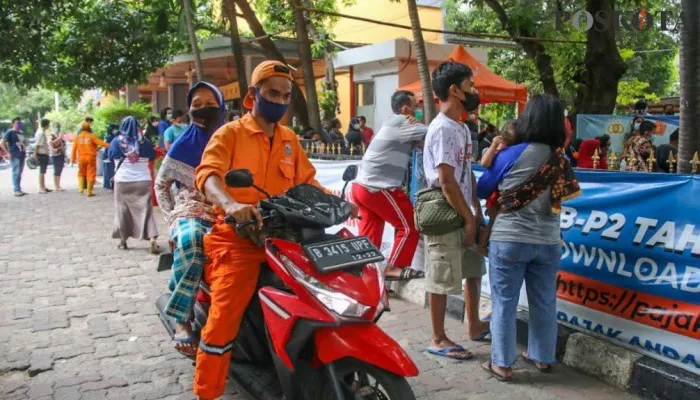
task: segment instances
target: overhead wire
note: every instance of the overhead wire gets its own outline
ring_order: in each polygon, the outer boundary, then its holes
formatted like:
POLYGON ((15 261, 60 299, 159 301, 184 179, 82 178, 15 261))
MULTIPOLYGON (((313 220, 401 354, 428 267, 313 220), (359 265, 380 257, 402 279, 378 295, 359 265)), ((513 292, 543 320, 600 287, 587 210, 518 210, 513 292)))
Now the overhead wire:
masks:
MULTIPOLYGON (((554 43, 569 43, 586 44, 585 40, 575 40, 519 36, 503 35, 462 31, 456 31, 428 28, 420 27, 421 31, 425 32, 463 36, 482 37, 487 38, 502 39, 514 41, 534 41, 554 43)), ((301 9, 308 12, 327 15, 342 18, 355 20, 380 25, 409 30, 413 30, 413 26, 401 24, 391 22, 381 21, 368 18, 311 8, 299 7, 301 9)))

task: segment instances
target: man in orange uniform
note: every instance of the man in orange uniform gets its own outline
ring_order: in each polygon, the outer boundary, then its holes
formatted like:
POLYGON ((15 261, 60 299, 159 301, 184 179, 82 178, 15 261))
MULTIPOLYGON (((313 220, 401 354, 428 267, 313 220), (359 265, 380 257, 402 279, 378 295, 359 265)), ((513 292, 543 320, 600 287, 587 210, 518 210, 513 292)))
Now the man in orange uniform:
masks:
POLYGON ((82 193, 87 187, 87 196, 90 197, 94 196, 93 190, 96 177, 96 159, 98 146, 108 148, 109 144, 101 140, 93 135, 89 122, 86 121, 81 124, 81 131, 74 141, 71 154, 71 164, 75 163, 77 157, 78 167, 78 180, 79 192, 82 193))
MULTIPOLYGON (((242 104, 253 112, 222 127, 214 133, 205 150, 196 177, 196 186, 224 213, 233 217, 238 223, 256 219, 262 227, 262 219, 255 206, 264 196, 253 188, 225 188, 224 176, 230 169, 249 169, 253 176, 255 184, 275 196, 300 183, 309 183, 321 187, 315 179, 316 172, 292 130, 277 123, 283 117, 291 100, 292 77, 288 67, 277 61, 265 61, 256 67, 252 74, 251 85, 242 104)), ((250 240, 239 238, 230 225, 220 222, 204 237, 204 250, 207 261, 204 267, 204 279, 211 287, 211 306, 207 323, 202 332, 197 358, 193 392, 201 399, 213 399, 223 395, 231 354, 232 342, 236 335, 244 312, 256 288, 260 264, 265 261, 264 249, 255 245, 250 240)))

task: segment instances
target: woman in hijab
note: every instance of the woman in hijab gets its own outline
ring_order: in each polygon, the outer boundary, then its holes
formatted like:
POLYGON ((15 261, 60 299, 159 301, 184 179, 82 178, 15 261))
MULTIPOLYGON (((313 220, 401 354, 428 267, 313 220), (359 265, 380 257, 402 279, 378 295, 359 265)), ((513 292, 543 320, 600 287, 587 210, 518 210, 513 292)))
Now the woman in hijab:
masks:
POLYGON ((156 240, 158 235, 157 228, 153 215, 153 207, 151 201, 151 175, 148 165, 156 156, 153 146, 143 135, 137 121, 134 117, 129 116, 123 119, 119 131, 119 135, 111 141, 108 153, 109 157, 116 165, 114 180, 115 214, 115 226, 112 237, 121 240, 117 248, 127 250, 127 239, 131 237, 141 240, 150 240, 150 250, 154 255, 160 251, 156 240))
POLYGON ((353 148, 355 149, 354 153, 358 155, 361 151, 361 147, 363 142, 364 137, 361 129, 361 125, 359 120, 356 116, 350 120, 350 126, 346 135, 345 136, 345 144, 347 149, 353 148))
MULTIPOLYGON (((103 170, 103 188, 109 190, 113 190, 114 166, 108 155, 108 151, 105 151, 102 156, 103 170)), ((118 135, 119 131, 119 126, 116 124, 110 124, 107 129, 107 131, 104 138, 106 143, 111 143, 114 138, 118 135)))
POLYGON ((151 142, 153 146, 157 145, 159 135, 157 128, 159 124, 158 118, 154 116, 149 117, 145 132, 145 137, 151 142))
POLYGON ((610 142, 610 136, 607 134, 596 138, 583 140, 580 146, 579 155, 577 165, 580 168, 593 169, 595 164, 593 158, 597 149, 599 158, 596 169, 603 170, 607 170, 608 168, 607 158, 610 142))
POLYGON ((223 94, 216 86, 201 80, 190 89, 187 99, 192 124, 171 146, 159 170, 155 185, 158 202, 169 226, 171 237, 175 245, 173 253, 174 259, 169 285, 172 295, 164 312, 176 320, 175 348, 184 354, 194 355, 197 349, 189 323, 192 308, 202 274, 204 262, 203 245, 203 237, 210 229, 216 218, 204 195, 195 189, 195 170, 200 163, 203 152, 213 132, 224 124, 225 111, 223 94), (174 184, 176 188, 174 197, 171 189, 174 184))

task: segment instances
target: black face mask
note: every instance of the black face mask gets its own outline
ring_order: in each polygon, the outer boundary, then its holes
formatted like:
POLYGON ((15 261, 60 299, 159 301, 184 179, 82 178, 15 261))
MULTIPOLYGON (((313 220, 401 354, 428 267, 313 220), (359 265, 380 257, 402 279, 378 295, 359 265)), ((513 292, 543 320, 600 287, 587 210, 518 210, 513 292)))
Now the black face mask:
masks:
POLYGON ((464 92, 465 94, 465 100, 461 101, 462 104, 466 112, 470 112, 476 110, 478 107, 480 103, 480 98, 478 94, 464 92))
POLYGON ((200 119, 204 121, 203 125, 196 124, 202 127, 206 132, 211 133, 216 127, 220 119, 220 108, 213 106, 209 106, 201 108, 190 113, 192 117, 196 119, 200 119))

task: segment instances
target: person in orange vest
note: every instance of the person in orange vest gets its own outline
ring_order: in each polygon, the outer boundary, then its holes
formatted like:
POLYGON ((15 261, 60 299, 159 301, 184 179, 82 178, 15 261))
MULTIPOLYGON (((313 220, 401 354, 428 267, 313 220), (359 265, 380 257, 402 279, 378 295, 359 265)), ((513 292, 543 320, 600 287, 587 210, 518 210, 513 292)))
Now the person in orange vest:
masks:
POLYGON ((109 144, 101 140, 93 135, 89 122, 86 121, 81 124, 81 132, 75 139, 72 147, 71 158, 71 165, 75 164, 77 158, 78 166, 78 180, 79 192, 83 193, 87 187, 87 196, 90 197, 94 196, 93 190, 96 177, 96 168, 97 162, 96 160, 98 147, 108 148, 109 144))
MULTIPOLYGON (((291 100, 293 79, 289 67, 278 61, 264 61, 255 68, 243 105, 252 112, 218 129, 209 140, 196 173, 195 185, 215 206, 220 213, 232 216, 238 224, 256 218, 259 226, 263 226, 261 216, 255 207, 264 196, 252 188, 230 188, 225 186, 224 176, 230 168, 243 168, 251 171, 255 184, 274 196, 281 194, 297 184, 306 183, 321 187, 315 177, 316 171, 298 140, 293 130, 278 123, 286 112, 291 100)), ((211 290, 211 303, 209 317, 201 335, 195 368, 194 393, 199 399, 214 399, 223 395, 231 354, 231 344, 237 333, 244 312, 255 291, 260 264, 265 261, 265 251, 250 240, 239 237, 230 225, 220 221, 203 239, 205 259, 203 278, 211 290)), ((216 123, 216 117, 199 121, 195 116, 193 123, 216 123)), ((220 109, 212 107, 206 113, 218 117, 220 109)), ((353 205, 353 215, 357 217, 357 207, 353 205)))

